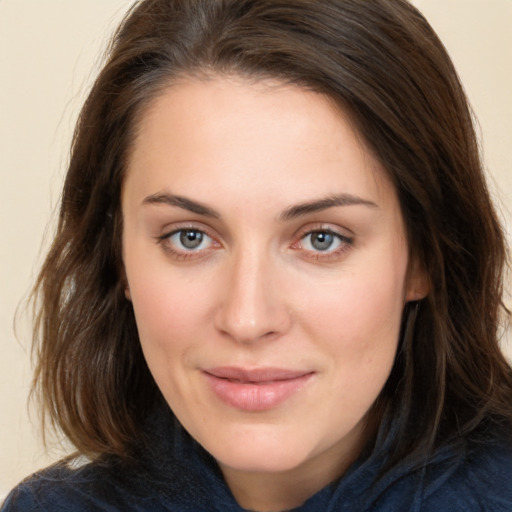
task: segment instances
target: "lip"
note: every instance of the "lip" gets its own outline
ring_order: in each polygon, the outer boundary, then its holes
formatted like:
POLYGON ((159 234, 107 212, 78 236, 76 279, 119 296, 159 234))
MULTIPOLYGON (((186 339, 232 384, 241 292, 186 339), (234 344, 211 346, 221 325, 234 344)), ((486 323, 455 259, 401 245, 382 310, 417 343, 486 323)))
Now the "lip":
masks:
POLYGON ((203 374, 212 391, 225 403, 235 408, 246 411, 257 412, 273 409, 301 390, 315 373, 310 371, 270 368, 246 369, 236 367, 217 367, 203 370, 203 374))

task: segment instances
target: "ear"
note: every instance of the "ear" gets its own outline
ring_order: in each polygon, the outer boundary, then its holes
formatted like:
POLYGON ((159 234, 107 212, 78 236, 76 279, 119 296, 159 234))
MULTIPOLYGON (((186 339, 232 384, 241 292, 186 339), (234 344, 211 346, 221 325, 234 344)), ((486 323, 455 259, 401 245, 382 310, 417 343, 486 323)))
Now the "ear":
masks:
POLYGON ((424 267, 417 257, 411 257, 407 274, 405 296, 405 302, 412 302, 421 300, 427 296, 431 288, 430 280, 424 267))
POLYGON ((123 264, 119 270, 119 281, 118 286, 122 287, 124 292, 124 295, 127 300, 131 302, 131 294, 127 278, 125 269, 123 264))

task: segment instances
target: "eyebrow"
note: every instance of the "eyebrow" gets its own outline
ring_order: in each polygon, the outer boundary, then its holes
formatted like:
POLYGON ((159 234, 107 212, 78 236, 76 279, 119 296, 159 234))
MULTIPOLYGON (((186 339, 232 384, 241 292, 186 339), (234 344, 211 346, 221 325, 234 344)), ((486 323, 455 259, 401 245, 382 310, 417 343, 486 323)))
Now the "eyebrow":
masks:
POLYGON ((196 214, 214 218, 220 218, 220 214, 211 208, 182 196, 170 194, 165 192, 163 193, 158 193, 148 196, 143 200, 143 204, 166 204, 166 205, 178 207, 196 214))
MULTIPOLYGON (((291 206, 282 212, 278 218, 281 221, 286 221, 330 208, 339 206, 362 205, 371 208, 378 208, 377 204, 373 202, 351 194, 343 193, 291 206)), ((160 192, 148 196, 143 200, 143 204, 163 204, 180 208, 196 214, 205 216, 217 219, 221 217, 220 213, 213 209, 199 202, 189 199, 185 197, 164 192, 160 192)))
POLYGON ((283 221, 289 220, 334 207, 340 206, 361 205, 371 208, 379 208, 377 204, 373 202, 351 194, 342 193, 344 194, 333 195, 320 199, 295 205, 288 208, 279 216, 279 219, 283 221))

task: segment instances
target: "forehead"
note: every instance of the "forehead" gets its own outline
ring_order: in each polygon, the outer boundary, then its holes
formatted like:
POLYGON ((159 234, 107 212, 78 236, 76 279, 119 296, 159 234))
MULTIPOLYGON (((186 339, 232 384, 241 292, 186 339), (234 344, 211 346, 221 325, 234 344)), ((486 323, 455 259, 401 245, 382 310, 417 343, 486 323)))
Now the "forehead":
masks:
POLYGON ((333 186, 343 187, 343 192, 355 193, 363 186, 378 197, 382 191, 378 182, 388 181, 384 171, 363 142, 349 116, 328 97, 299 87, 268 80, 256 82, 237 77, 215 77, 207 80, 189 79, 173 84, 149 104, 139 117, 134 144, 128 163, 127 181, 137 180, 139 187, 171 187, 175 190, 194 182, 195 193, 201 195, 211 189, 211 184, 223 185, 226 192, 238 193, 240 189, 258 191, 256 185, 261 184, 268 195, 279 190, 293 196, 289 200, 303 200, 309 193, 329 195, 333 186))

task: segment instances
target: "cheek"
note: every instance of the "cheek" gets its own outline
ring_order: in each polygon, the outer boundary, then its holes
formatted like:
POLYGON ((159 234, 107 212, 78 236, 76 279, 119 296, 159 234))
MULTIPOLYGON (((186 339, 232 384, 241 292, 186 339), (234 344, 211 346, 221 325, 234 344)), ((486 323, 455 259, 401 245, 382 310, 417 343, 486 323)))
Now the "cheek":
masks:
POLYGON ((374 387, 383 385, 388 375, 394 360, 399 336, 404 301, 403 290, 406 262, 400 263, 400 258, 397 264, 383 265, 376 267, 368 266, 368 271, 345 272, 339 279, 309 295, 302 305, 306 326, 310 338, 320 340, 324 349, 330 353, 333 366, 333 373, 339 381, 348 385, 346 389, 352 389, 351 381, 374 387))
POLYGON ((373 332, 393 336, 400 324, 401 314, 403 307, 403 289, 401 281, 383 277, 375 279, 370 275, 363 279, 360 274, 356 277, 340 280, 337 287, 336 283, 319 293, 309 294, 302 306, 305 313, 312 321, 310 325, 336 336, 360 346, 372 341, 368 336, 373 332))
POLYGON ((184 281, 175 276, 170 276, 165 271, 137 269, 133 274, 128 273, 131 297, 142 347, 150 364, 154 358, 157 363, 160 358, 171 360, 172 355, 187 349, 186 344, 198 337, 193 334, 199 329, 208 307, 205 290, 193 281, 184 281))
POLYGON ((342 426, 347 422, 363 418, 379 395, 388 378, 395 359, 399 336, 402 312, 401 286, 396 286, 394 281, 381 279, 379 286, 371 288, 359 279, 350 286, 346 283, 346 293, 338 294, 337 300, 332 297, 316 313, 317 323, 321 325, 324 342, 323 349, 330 354, 328 371, 332 393, 337 396, 337 403, 343 404, 343 410, 339 420, 342 426))

